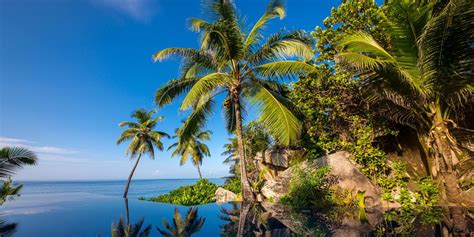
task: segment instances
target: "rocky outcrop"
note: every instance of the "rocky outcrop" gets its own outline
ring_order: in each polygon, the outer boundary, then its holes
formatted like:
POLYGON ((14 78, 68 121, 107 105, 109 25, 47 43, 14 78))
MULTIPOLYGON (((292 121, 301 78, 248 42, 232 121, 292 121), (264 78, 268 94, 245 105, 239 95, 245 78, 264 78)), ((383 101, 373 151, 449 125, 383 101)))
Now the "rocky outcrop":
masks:
POLYGON ((262 189, 262 193, 266 198, 270 198, 277 201, 283 195, 288 192, 288 186, 291 179, 291 176, 295 167, 304 168, 318 168, 324 166, 328 166, 331 168, 330 175, 334 176, 338 179, 336 185, 341 188, 352 192, 355 197, 358 191, 365 192, 365 203, 368 208, 381 206, 381 190, 375 185, 363 174, 359 170, 350 160, 350 154, 346 152, 338 152, 333 154, 319 158, 313 161, 304 161, 297 165, 289 168, 278 175, 275 179, 267 181, 267 182, 262 189))
POLYGON ((234 201, 236 201, 237 195, 234 193, 221 187, 220 187, 216 190, 214 199, 217 201, 215 202, 220 204, 234 201))
POLYGON ((254 158, 255 163, 258 170, 264 170, 268 171, 264 173, 264 179, 268 181, 273 181, 278 176, 285 170, 289 168, 291 159, 296 156, 301 155, 302 151, 297 150, 281 149, 273 149, 269 150, 265 150, 261 152, 258 152, 254 158))

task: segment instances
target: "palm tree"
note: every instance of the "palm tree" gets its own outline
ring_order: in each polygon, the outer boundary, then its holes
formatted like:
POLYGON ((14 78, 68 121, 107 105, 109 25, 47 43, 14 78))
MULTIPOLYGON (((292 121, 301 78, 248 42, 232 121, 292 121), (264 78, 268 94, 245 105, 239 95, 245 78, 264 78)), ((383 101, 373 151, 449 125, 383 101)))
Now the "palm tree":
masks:
POLYGON ((202 161, 205 156, 210 157, 210 153, 209 149, 207 145, 202 142, 210 140, 211 131, 208 130, 204 131, 200 131, 198 130, 196 134, 192 134, 188 137, 181 136, 181 130, 176 128, 176 136, 174 136, 178 138, 178 141, 170 146, 168 149, 175 148, 172 154, 172 157, 179 155, 181 157, 180 161, 180 165, 183 165, 187 160, 190 156, 193 163, 196 167, 198 171, 199 178, 202 179, 202 174, 200 168, 202 161))
POLYGON ((471 134, 466 138, 473 139, 472 130, 465 128, 473 125, 463 117, 471 112, 474 105, 474 78, 471 71, 474 65, 474 2, 466 0, 451 0, 432 3, 434 1, 412 1, 394 0, 388 2, 390 12, 386 16, 391 26, 388 32, 391 43, 391 48, 384 48, 371 35, 364 32, 356 32, 348 36, 340 42, 340 52, 337 57, 342 62, 348 64, 358 71, 370 96, 368 98, 370 102, 376 102, 378 106, 384 106, 383 116, 410 127, 415 130, 427 154, 435 159, 435 165, 431 168, 432 176, 441 181, 448 202, 461 203, 461 192, 455 173, 455 165, 463 159, 469 159, 469 155, 463 154, 460 149, 459 137, 454 136, 453 131, 460 130, 471 134))
POLYGON ((15 187, 12 184, 11 175, 13 175, 17 169, 21 168, 25 165, 36 165, 38 160, 36 155, 31 151, 25 148, 17 147, 5 147, 0 150, 0 178, 6 179, 3 184, 0 188, 0 206, 9 199, 12 199, 14 195, 19 195, 21 188, 22 190, 23 185, 19 185, 15 187))
POLYGON ((188 237, 200 231, 201 228, 205 222, 205 218, 199 217, 198 212, 198 208, 194 206, 188 210, 185 220, 183 220, 181 215, 178 209, 176 207, 174 210, 173 223, 172 227, 164 218, 162 223, 166 230, 163 230, 157 227, 158 232, 163 236, 170 237, 188 237))
POLYGON ((25 148, 17 147, 5 147, 0 150, 0 178, 6 178, 14 174, 17 169, 21 168, 25 165, 36 165, 38 159, 36 155, 31 151, 25 148))
POLYGON ((271 19, 285 16, 285 10, 281 1, 275 0, 271 2, 263 15, 249 31, 244 31, 234 5, 231 1, 221 0, 211 0, 206 7, 210 21, 194 18, 190 19, 191 30, 201 33, 200 48, 167 48, 156 53, 153 57, 155 61, 161 61, 171 56, 179 56, 184 59, 182 67, 181 76, 177 79, 169 81, 156 92, 155 101, 159 107, 167 105, 183 93, 187 93, 181 105, 180 110, 193 109, 189 119, 189 128, 183 128, 183 134, 191 134, 188 130, 192 130, 196 125, 204 123, 214 110, 215 97, 224 94, 226 98, 222 105, 226 120, 228 131, 236 134, 238 142, 238 150, 241 162, 241 178, 244 200, 253 201, 254 199, 247 176, 242 127, 243 116, 247 100, 260 107, 261 118, 279 143, 287 145, 296 142, 301 128, 301 123, 296 109, 286 97, 286 90, 277 80, 289 76, 298 76, 308 71, 313 71, 314 67, 304 61, 292 60, 297 59, 309 60, 313 55, 311 38, 303 31, 281 32, 274 34, 266 39, 262 36, 261 31, 271 19))
POLYGON ((112 222, 111 233, 112 237, 147 237, 150 235, 151 229, 151 225, 146 226, 142 231, 142 229, 144 222, 144 218, 141 218, 137 223, 133 225, 126 223, 125 225, 120 217, 117 226, 115 226, 112 222))
POLYGON ((126 198, 128 194, 130 183, 137 166, 143 154, 148 154, 151 159, 154 159, 155 147, 161 151, 163 150, 163 145, 161 141, 162 137, 169 137, 168 133, 154 130, 158 122, 164 119, 162 115, 155 118, 152 117, 156 112, 156 110, 147 111, 144 109, 140 109, 133 112, 131 117, 137 120, 134 122, 123 122, 118 125, 121 127, 127 127, 127 129, 122 132, 119 139, 117 140, 117 144, 120 144, 126 141, 131 141, 127 148, 126 155, 130 155, 130 159, 137 157, 136 161, 128 178, 123 197, 126 198))
POLYGON ((8 200, 12 200, 14 197, 15 196, 19 196, 20 194, 20 192, 23 187, 23 185, 21 184, 17 186, 16 187, 12 186, 12 181, 11 177, 8 177, 6 181, 4 181, 2 186, 0 188, 0 206, 8 200))

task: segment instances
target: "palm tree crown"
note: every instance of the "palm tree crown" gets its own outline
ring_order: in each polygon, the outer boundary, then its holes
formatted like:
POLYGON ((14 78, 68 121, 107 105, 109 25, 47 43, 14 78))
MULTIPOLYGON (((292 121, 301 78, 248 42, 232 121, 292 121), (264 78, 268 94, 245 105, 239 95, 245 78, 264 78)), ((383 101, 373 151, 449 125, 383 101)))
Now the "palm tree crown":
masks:
POLYGON ((285 87, 280 84, 277 80, 288 76, 295 77, 309 71, 313 71, 314 67, 305 62, 313 56, 312 41, 303 31, 279 32, 265 39, 262 34, 262 30, 271 19, 285 16, 285 12, 282 2, 277 0, 271 1, 263 16, 247 31, 242 30, 242 21, 237 15, 235 6, 231 1, 221 0, 211 0, 206 7, 207 13, 211 21, 195 18, 190 19, 191 30, 201 33, 200 48, 168 48, 160 51, 153 55, 154 61, 160 61, 175 55, 184 58, 180 78, 168 82, 156 92, 155 99, 156 104, 161 107, 170 103, 180 95, 186 93, 181 105, 180 110, 193 109, 187 125, 183 129, 182 134, 193 134, 189 130, 201 126, 212 112, 216 96, 225 95, 223 110, 226 117, 227 131, 236 133, 239 144, 239 153, 242 165, 241 177, 244 199, 253 199, 245 170, 245 158, 242 134, 242 123, 245 111, 245 103, 249 101, 260 108, 261 118, 277 141, 282 144, 290 144, 296 141, 300 132, 301 124, 297 110, 286 97, 285 87))
POLYGON ((204 131, 197 131, 197 134, 193 134, 188 137, 183 137, 181 134, 182 129, 176 129, 176 136, 174 136, 178 138, 178 141, 171 145, 167 150, 174 148, 172 155, 172 157, 176 156, 180 156, 180 165, 184 165, 188 158, 190 158, 198 170, 199 176, 202 179, 202 175, 199 167, 202 165, 202 161, 205 156, 210 157, 210 153, 209 149, 207 145, 202 142, 210 140, 211 131, 208 130, 204 131))
POLYGON ((198 208, 193 206, 188 211, 184 220, 182 216, 176 207, 174 211, 173 222, 173 227, 164 219, 163 219, 162 223, 165 229, 161 229, 157 227, 157 229, 162 236, 171 237, 186 237, 191 236, 196 233, 200 231, 201 228, 205 222, 205 218, 199 217, 198 212, 198 208))
POLYGON ((132 170, 128 178, 123 197, 126 198, 132 177, 139 162, 143 154, 148 154, 151 159, 154 159, 155 152, 154 147, 158 148, 161 152, 163 149, 163 144, 160 140, 164 137, 170 137, 167 133, 155 130, 156 124, 164 118, 160 116, 153 118, 153 116, 156 112, 155 110, 147 111, 144 109, 140 109, 133 112, 132 117, 137 120, 134 122, 123 122, 118 125, 121 127, 127 127, 127 129, 122 132, 119 139, 117 140, 117 144, 120 144, 126 141, 131 141, 127 149, 126 154, 129 155, 131 159, 138 157, 132 170))
POLYGON ((311 39, 303 31, 285 32, 276 33, 264 41, 261 31, 270 20, 276 17, 284 17, 285 13, 281 1, 272 1, 264 14, 249 32, 244 32, 237 16, 235 6, 227 1, 210 1, 208 8, 210 17, 215 22, 210 22, 195 18, 190 19, 190 24, 193 31, 201 32, 201 45, 200 49, 186 48, 168 48, 158 52, 153 56, 154 60, 159 61, 175 55, 183 57, 184 61, 180 78, 170 81, 156 92, 155 100, 158 106, 163 106, 169 103, 181 94, 187 92, 180 109, 194 108, 197 117, 209 115, 217 95, 226 94, 226 99, 223 105, 225 112, 228 131, 232 132, 236 129, 235 103, 243 103, 243 98, 249 98, 251 102, 260 106, 263 120, 281 143, 288 144, 296 140, 301 124, 297 117, 294 113, 295 109, 283 94, 283 87, 275 80, 287 76, 297 76, 308 70, 313 70, 312 66, 302 61, 288 59, 295 58, 307 60, 314 55, 311 46, 311 39))
POLYGON ((164 137, 169 138, 168 134, 164 132, 154 130, 158 122, 163 121, 163 116, 159 116, 155 118, 151 117, 156 113, 156 110, 152 110, 147 112, 145 109, 140 109, 133 112, 132 117, 137 120, 134 122, 123 122, 118 125, 121 127, 127 127, 127 129, 122 132, 119 139, 117 140, 117 144, 120 144, 126 141, 131 141, 127 148, 126 155, 129 155, 132 159, 138 155, 148 154, 152 160, 154 156, 155 151, 154 147, 158 148, 160 151, 163 150, 163 144, 160 140, 164 137))

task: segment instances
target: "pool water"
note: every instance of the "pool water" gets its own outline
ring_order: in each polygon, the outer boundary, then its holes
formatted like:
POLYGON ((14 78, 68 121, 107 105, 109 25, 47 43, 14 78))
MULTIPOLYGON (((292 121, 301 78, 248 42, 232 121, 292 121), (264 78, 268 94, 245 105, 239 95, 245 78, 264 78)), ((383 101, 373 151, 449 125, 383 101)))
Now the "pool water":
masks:
MULTIPOLYGON (((123 198, 101 195, 85 193, 68 193, 66 194, 37 194, 25 195, 13 201, 7 202, 1 207, 1 219, 7 223, 15 223, 17 224, 14 236, 34 236, 38 237, 45 236, 111 236, 111 223, 116 224, 121 217, 126 222, 126 206, 123 198)), ((184 216, 190 207, 179 206, 129 199, 128 204, 130 223, 135 223, 144 217, 144 226, 153 225, 151 236, 159 236, 155 227, 163 228, 162 223, 163 218, 168 219, 168 222, 172 222, 175 206, 184 216)), ((213 204, 203 205, 198 207, 198 215, 206 218, 205 222, 200 231, 195 234, 195 236, 220 236, 220 230, 219 226, 226 222, 218 217, 219 210, 223 208, 230 208, 232 204, 225 204, 221 205, 213 204)))

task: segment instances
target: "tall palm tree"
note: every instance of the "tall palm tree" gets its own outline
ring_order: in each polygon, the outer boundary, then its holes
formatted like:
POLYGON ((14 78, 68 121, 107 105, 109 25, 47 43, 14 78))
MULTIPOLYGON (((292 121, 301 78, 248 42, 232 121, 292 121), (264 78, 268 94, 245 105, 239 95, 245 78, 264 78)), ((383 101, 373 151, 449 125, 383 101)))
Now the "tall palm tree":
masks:
POLYGON ((181 157, 180 161, 180 165, 184 165, 188 158, 190 157, 194 165, 198 171, 199 178, 202 179, 202 174, 200 168, 202 161, 205 156, 210 157, 210 152, 208 146, 202 142, 210 140, 211 131, 208 130, 204 131, 200 131, 198 130, 196 134, 192 134, 188 137, 181 136, 181 129, 176 129, 176 133, 175 137, 177 137, 178 141, 171 145, 168 149, 175 148, 172 154, 172 157, 179 155, 181 157))
POLYGON ((176 207, 174 210, 173 223, 172 227, 164 218, 162 223, 165 229, 161 229, 157 227, 158 232, 163 236, 170 237, 188 237, 200 231, 201 227, 205 224, 205 218, 199 217, 198 212, 198 208, 194 206, 188 210, 184 221, 178 209, 176 207))
POLYGON ((127 148, 126 155, 133 159, 137 157, 135 164, 132 169, 125 188, 123 197, 126 198, 127 196, 132 177, 143 154, 148 154, 151 159, 154 159, 155 147, 161 151, 163 150, 163 144, 160 140, 164 137, 169 138, 168 134, 164 132, 155 130, 157 123, 164 119, 162 115, 155 118, 152 117, 156 112, 156 110, 147 111, 144 109, 140 109, 133 112, 131 117, 137 120, 134 122, 123 122, 118 125, 121 127, 127 127, 127 129, 122 132, 119 139, 117 140, 117 144, 120 144, 126 141, 131 141, 127 148))
POLYGON ((471 134, 467 138, 473 139, 472 130, 465 128, 472 125, 463 117, 474 111, 474 78, 472 72, 474 65, 474 2, 466 0, 430 1, 415 1, 393 0, 388 2, 389 10, 387 17, 392 27, 387 31, 390 36, 391 48, 384 48, 371 35, 364 32, 356 32, 348 36, 340 42, 340 52, 337 57, 342 62, 347 63, 359 72, 369 95, 369 100, 385 107, 383 115, 399 123, 407 125, 415 130, 428 155, 435 158, 435 165, 431 168, 432 176, 441 181, 448 202, 457 203, 461 202, 461 192, 455 172, 455 165, 461 160, 470 158, 468 153, 462 153, 459 146, 459 138, 453 135, 453 131, 460 130, 471 134))
MULTIPOLYGON (((279 143, 290 144, 297 140, 301 127, 301 123, 296 109, 285 96, 287 92, 277 79, 289 76, 298 76, 308 71, 313 71, 314 67, 304 62, 313 56, 312 41, 303 31, 281 32, 274 34, 266 39, 262 36, 261 31, 271 19, 285 16, 285 10, 281 1, 275 0, 271 2, 262 17, 247 31, 243 30, 242 21, 237 15, 235 6, 232 1, 220 0, 211 0, 206 7, 210 21, 196 18, 190 19, 191 30, 201 33, 200 48, 168 48, 160 51, 153 55, 154 61, 161 61, 171 56, 179 56, 184 59, 180 78, 170 81, 156 91, 155 102, 160 107, 168 104, 182 94, 187 93, 181 105, 180 110, 193 109, 189 125, 203 124, 214 110, 215 98, 219 95, 225 95, 225 100, 222 105, 226 119, 228 131, 236 134, 239 146, 239 154, 241 161, 241 178, 244 200, 253 201, 254 199, 247 176, 242 128, 243 117, 247 100, 260 107, 261 118, 279 143), (299 61, 294 59, 301 59, 305 61, 299 61)), ((193 126, 183 129, 183 134, 189 134, 193 126)))

